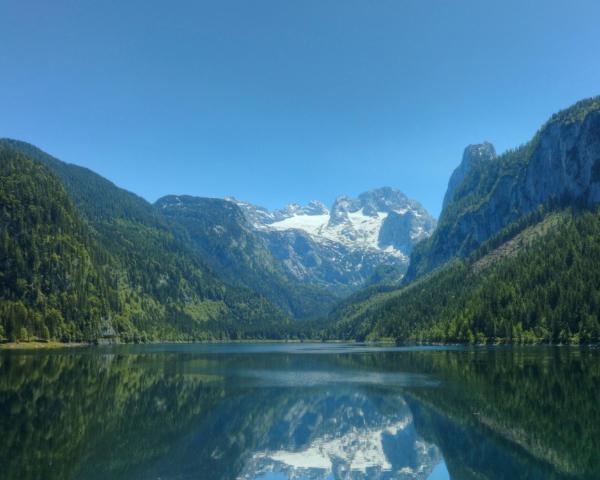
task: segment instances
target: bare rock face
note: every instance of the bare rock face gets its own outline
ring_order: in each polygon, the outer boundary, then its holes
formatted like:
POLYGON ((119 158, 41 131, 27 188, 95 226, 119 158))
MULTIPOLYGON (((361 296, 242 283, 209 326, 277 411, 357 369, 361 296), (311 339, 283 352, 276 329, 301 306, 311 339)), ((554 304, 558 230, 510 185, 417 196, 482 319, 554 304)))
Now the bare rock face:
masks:
POLYGON ((349 221, 349 213, 357 210, 360 208, 358 202, 352 199, 347 196, 343 195, 336 198, 330 212, 330 216, 328 225, 332 227, 336 225, 342 224, 349 221))
POLYGON ((449 202, 453 200, 456 191, 463 181, 468 173, 475 167, 495 159, 497 155, 494 147, 490 142, 485 142, 481 144, 470 145, 465 148, 461 164, 456 168, 450 178, 445 196, 443 202, 443 208, 445 208, 449 202))
POLYGON ((557 207, 573 205, 590 206, 600 202, 600 97, 579 102, 572 107, 553 116, 528 144, 499 156, 494 155, 493 147, 489 144, 467 147, 462 163, 452 175, 437 229, 431 237, 413 252, 405 282, 433 269, 455 256, 466 256, 505 227, 543 205, 557 207))
POLYGON ((600 109, 588 114, 582 122, 559 122, 549 125, 541 136, 538 144, 526 169, 522 192, 515 200, 528 209, 552 197, 559 199, 579 200, 588 206, 600 202, 600 109))
POLYGON ((410 254, 414 246, 420 241, 430 236, 435 226, 435 221, 430 217, 424 217, 417 212, 411 210, 401 214, 394 211, 390 212, 382 224, 379 234, 379 245, 383 248, 391 247, 410 254))
POLYGON ((339 294, 346 294, 363 286, 381 265, 395 266, 402 272, 406 269, 410 252, 415 244, 432 233, 435 227, 435 220, 417 201, 409 199, 402 191, 387 187, 367 191, 356 198, 340 195, 329 210, 320 202, 314 201, 305 206, 293 204, 279 210, 272 211, 233 199, 245 213, 255 230, 264 240, 271 254, 282 263, 295 278, 305 283, 321 285, 339 294))

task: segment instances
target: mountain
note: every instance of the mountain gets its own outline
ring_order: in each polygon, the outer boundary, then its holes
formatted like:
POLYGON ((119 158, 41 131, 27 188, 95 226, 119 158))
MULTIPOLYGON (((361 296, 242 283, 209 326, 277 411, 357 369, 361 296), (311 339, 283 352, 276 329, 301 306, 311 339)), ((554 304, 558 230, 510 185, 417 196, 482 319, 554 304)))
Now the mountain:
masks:
POLYGON ((159 199, 154 205, 166 217, 186 231, 191 243, 211 268, 230 284, 247 288, 256 291, 293 317, 301 319, 315 317, 332 307, 337 298, 323 289, 301 283, 276 259, 266 247, 262 239, 256 234, 239 206, 232 202, 221 199, 169 195, 159 199))
POLYGON ((547 213, 543 210, 532 217, 532 223, 518 224, 495 237, 466 259, 456 258, 443 266, 399 289, 368 292, 363 296, 344 302, 333 311, 327 337, 334 338, 373 339, 388 338, 403 341, 482 343, 494 342, 527 343, 592 343, 600 341, 600 211, 566 211, 547 213))
POLYGON ((528 144, 496 157, 490 144, 468 147, 462 162, 450 181, 447 201, 435 232, 414 249, 404 285, 397 289, 374 289, 356 294, 332 311, 328 335, 337 338, 390 338, 414 341, 590 343, 600 340, 600 212, 596 206, 600 199, 600 98, 583 101, 553 116, 528 144))
POLYGON ((554 115, 538 132, 529 143, 496 157, 490 144, 467 147, 463 161, 451 178, 444 205, 435 233, 414 251, 406 277, 406 282, 432 270, 454 256, 465 257, 493 235, 543 204, 567 205, 576 203, 589 206, 600 201, 600 97, 582 101, 554 115))
POLYGON ((462 160, 460 164, 454 171, 450 178, 443 202, 443 209, 445 209, 449 203, 454 200, 456 190, 460 187, 468 173, 484 164, 493 160, 497 157, 494 146, 487 141, 482 144, 467 146, 464 151, 462 160))
POLYGON ((338 197, 330 209, 318 201, 272 211, 240 201, 169 196, 152 205, 87 169, 61 162, 27 143, 0 139, 0 190, 2 222, 0 226, 0 339, 26 339, 30 337, 87 340, 118 337, 130 341, 149 339, 278 338, 317 332, 327 338, 392 339, 414 341, 587 343, 600 341, 600 97, 582 101, 552 116, 527 144, 498 156, 490 143, 469 146, 450 180, 438 226, 419 204, 391 187, 366 192, 356 198, 338 197), (350 295, 332 309, 324 325, 315 321, 299 328, 289 317, 310 318, 329 311, 333 296, 350 295), (399 283, 410 256, 408 271, 399 283))
POLYGON ((44 339, 56 337, 68 340, 80 336, 96 336, 116 299, 112 281, 105 269, 106 262, 95 248, 89 231, 58 179, 40 164, 0 143, 0 339, 27 340, 31 334, 44 339))
POLYGON ((248 289, 230 286, 217 277, 187 241, 185 233, 145 200, 118 187, 90 170, 62 162, 27 143, 10 140, 0 140, 2 155, 0 193, 3 197, 2 248, 2 322, 5 337, 13 340, 30 336, 56 338, 66 340, 94 340, 104 337, 118 337, 125 340, 150 339, 199 339, 279 336, 289 317, 263 297, 248 289))
POLYGON ((252 227, 264 240, 272 255, 283 263, 287 269, 296 279, 307 284, 321 285, 339 294, 347 294, 364 285, 380 265, 396 266, 400 276, 407 267, 408 257, 414 245, 431 234, 436 222, 419 203, 408 198, 400 191, 386 187, 362 193, 358 198, 338 197, 330 209, 320 202, 314 201, 304 206, 292 204, 280 210, 273 211, 234 199, 230 199, 242 209, 252 227))
POLYGON ((330 310, 341 294, 347 293, 361 285, 390 285, 401 279, 408 251, 418 239, 428 234, 434 221, 419 204, 388 188, 365 193, 357 199, 339 198, 330 211, 318 201, 273 212, 228 200, 167 195, 153 205, 86 168, 65 163, 24 142, 2 138, 0 146, 5 155, 2 194, 6 195, 3 226, 3 259, 4 271, 1 302, 4 314, 0 338, 16 339, 43 338, 70 340, 120 339, 130 341, 149 339, 273 338, 302 334, 304 327, 289 325, 290 318, 315 318, 330 310), (40 212, 33 218, 24 206, 37 204, 40 212), (307 229, 295 228, 298 222, 307 229), (69 251, 63 246, 68 238, 69 251))

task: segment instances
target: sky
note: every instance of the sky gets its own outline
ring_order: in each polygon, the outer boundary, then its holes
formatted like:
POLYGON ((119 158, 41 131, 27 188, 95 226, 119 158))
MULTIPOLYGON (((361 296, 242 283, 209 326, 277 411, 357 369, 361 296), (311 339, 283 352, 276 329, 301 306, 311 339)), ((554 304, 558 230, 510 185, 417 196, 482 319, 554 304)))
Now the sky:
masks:
POLYGON ((169 193, 219 197, 230 195, 271 208, 318 199, 330 205, 338 194, 356 195, 371 188, 391 185, 419 201, 437 217, 447 183, 467 144, 491 141, 499 152, 526 142, 552 113, 580 99, 600 94, 600 3, 596 0, 361 0, 214 0, 176 1, 0 0, 0 136, 26 140, 63 160, 85 166, 151 201, 169 193))

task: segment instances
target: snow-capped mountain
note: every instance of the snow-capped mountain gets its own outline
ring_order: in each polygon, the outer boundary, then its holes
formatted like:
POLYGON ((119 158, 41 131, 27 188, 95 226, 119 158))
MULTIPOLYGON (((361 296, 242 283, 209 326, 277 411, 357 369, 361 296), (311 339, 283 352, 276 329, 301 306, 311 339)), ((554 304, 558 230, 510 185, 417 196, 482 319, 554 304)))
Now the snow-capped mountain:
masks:
POLYGON ((281 262, 276 259, 269 251, 260 235, 255 232, 241 209, 234 203, 221 199, 196 197, 185 195, 168 195, 156 201, 155 206, 181 233, 185 232, 190 245, 214 272, 231 285, 248 288, 265 297, 284 312, 298 319, 304 319, 314 317, 333 305, 337 297, 326 290, 298 281, 281 262))
POLYGON ((388 187, 367 191, 355 198, 340 195, 329 210, 322 202, 314 201, 304 206, 291 204, 282 209, 273 211, 231 198, 243 211, 256 232, 262 235, 273 255, 282 261, 291 273, 297 278, 310 283, 318 283, 333 287, 341 292, 350 291, 362 285, 372 276, 379 265, 394 265, 402 272, 406 267, 411 250, 417 242, 429 236, 435 227, 435 221, 422 206, 399 191, 388 187))

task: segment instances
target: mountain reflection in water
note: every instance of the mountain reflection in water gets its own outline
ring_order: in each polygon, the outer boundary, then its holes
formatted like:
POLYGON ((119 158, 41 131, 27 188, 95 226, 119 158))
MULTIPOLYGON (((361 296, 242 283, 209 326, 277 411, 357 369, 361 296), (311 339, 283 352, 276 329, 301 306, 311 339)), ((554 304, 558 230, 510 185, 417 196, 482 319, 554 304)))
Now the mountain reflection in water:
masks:
POLYGON ((345 345, 227 345, 219 346, 189 345, 98 348, 55 352, 5 352, 0 355, 0 479, 197 479, 206 480, 421 479, 425 480, 516 479, 600 479, 600 416, 596 400, 600 387, 599 351, 594 349, 519 348, 464 349, 439 348, 384 349, 345 345))
POLYGON ((426 479, 442 458, 436 446, 423 440, 416 432, 411 413, 405 401, 399 396, 385 397, 360 393, 313 395, 299 401, 289 409, 274 430, 270 432, 268 444, 275 448, 253 453, 240 477, 247 479, 254 479, 268 472, 284 473, 287 478, 303 478, 318 479, 339 478, 426 479))

